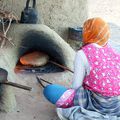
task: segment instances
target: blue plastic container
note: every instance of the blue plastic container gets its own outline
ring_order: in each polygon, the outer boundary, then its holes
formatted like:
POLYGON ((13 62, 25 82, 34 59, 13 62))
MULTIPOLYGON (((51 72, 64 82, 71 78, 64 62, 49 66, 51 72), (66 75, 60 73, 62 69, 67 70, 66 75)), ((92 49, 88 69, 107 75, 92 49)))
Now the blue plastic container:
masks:
POLYGON ((83 28, 81 27, 70 28, 72 27, 68 28, 69 32, 68 30, 68 39, 75 40, 83 41, 82 40, 82 32, 83 28))

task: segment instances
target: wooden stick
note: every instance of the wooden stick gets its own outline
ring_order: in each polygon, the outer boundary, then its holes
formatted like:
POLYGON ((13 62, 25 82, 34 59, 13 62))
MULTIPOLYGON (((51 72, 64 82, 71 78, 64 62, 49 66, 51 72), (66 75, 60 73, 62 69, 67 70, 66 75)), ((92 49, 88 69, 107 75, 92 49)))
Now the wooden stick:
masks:
POLYGON ((41 81, 38 77, 37 75, 36 78, 40 85, 44 88, 46 87, 42 84, 42 82, 41 81))
POLYGON ((52 83, 47 81, 40 77, 40 79, 37 75, 36 78, 37 80, 44 89, 45 87, 41 81, 45 82, 49 84, 53 84, 52 83))
POLYGON ((54 63, 53 64, 58 66, 65 70, 67 70, 71 72, 71 73, 75 73, 67 67, 57 63, 53 61, 49 61, 50 63, 54 63))
POLYGON ((0 80, 0 84, 3 84, 8 85, 22 89, 30 91, 32 90, 32 88, 27 86, 22 85, 15 83, 7 81, 1 82, 0 80))
POLYGON ((49 84, 53 84, 50 82, 49 82, 42 78, 40 77, 39 79, 39 76, 36 76, 37 80, 41 80, 49 84))

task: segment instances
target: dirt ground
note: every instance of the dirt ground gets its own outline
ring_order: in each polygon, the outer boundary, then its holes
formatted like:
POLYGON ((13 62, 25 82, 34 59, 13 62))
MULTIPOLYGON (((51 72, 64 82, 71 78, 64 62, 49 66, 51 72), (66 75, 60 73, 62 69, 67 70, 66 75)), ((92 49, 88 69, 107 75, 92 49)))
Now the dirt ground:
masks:
MULTIPOLYGON (((56 110, 54 105, 50 104, 44 97, 42 93, 43 89, 42 88, 37 81, 34 75, 26 74, 28 75, 22 74, 17 74, 16 77, 18 78, 16 82, 25 85, 32 86, 33 88, 33 90, 31 92, 23 90, 17 88, 13 88, 16 98, 17 105, 17 109, 13 112, 7 113, 0 113, 0 120, 59 120, 59 119, 56 114, 56 110)), ((68 83, 63 82, 63 79, 68 79, 68 73, 57 73, 53 74, 47 74, 41 75, 44 79, 48 80, 54 83, 59 83, 63 85, 67 85, 68 83)))

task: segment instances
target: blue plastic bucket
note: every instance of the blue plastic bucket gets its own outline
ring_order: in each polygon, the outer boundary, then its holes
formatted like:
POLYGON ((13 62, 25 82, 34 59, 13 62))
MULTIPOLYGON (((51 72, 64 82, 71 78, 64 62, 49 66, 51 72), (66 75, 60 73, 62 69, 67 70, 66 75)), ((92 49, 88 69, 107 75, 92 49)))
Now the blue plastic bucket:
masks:
POLYGON ((68 30, 68 39, 77 40, 82 41, 82 32, 83 28, 81 27, 70 28, 72 27, 68 28, 69 32, 68 30))

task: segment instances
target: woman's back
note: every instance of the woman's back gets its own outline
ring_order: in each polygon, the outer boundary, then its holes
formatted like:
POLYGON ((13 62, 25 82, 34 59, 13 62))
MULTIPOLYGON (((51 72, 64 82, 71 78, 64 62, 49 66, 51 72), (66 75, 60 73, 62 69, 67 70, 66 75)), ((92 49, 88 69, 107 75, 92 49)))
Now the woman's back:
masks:
POLYGON ((84 52, 88 60, 90 67, 90 74, 86 76, 83 82, 84 82, 84 87, 95 92, 97 92, 103 95, 104 96, 115 96, 120 95, 120 61, 120 54, 119 54, 108 45, 107 45, 104 47, 96 47, 96 45, 94 44, 91 44, 87 45, 82 49, 84 52))

